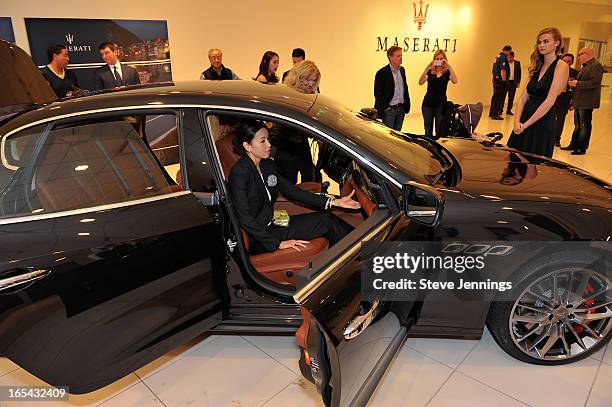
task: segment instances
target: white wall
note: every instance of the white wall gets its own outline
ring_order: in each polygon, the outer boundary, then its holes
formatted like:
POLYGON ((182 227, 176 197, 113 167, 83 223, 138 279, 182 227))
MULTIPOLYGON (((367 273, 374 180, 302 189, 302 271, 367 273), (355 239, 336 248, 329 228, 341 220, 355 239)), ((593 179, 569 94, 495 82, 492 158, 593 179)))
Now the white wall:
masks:
MULTIPOLYGON (((385 53, 376 51, 378 36, 458 38, 457 52, 449 54, 449 60, 459 76, 459 85, 449 84, 449 98, 459 103, 481 101, 487 105, 491 95, 491 63, 504 44, 511 44, 526 70, 537 31, 546 26, 557 26, 565 37, 570 37, 572 48, 577 47, 582 21, 612 23, 612 7, 550 0, 539 1, 431 0, 426 22, 421 31, 417 31, 413 18, 412 2, 404 0, 373 1, 369 0, 313 0, 297 3, 285 0, 235 1, 148 0, 144 1, 108 0, 92 2, 69 0, 43 2, 27 0, 2 0, 0 15, 12 16, 17 43, 28 50, 23 17, 115 18, 120 19, 164 19, 168 21, 174 80, 195 79, 209 64, 205 53, 211 47, 221 47, 224 53, 224 63, 246 80, 255 75, 262 53, 267 50, 279 52, 281 59, 280 73, 290 68, 290 51, 297 46, 305 49, 308 57, 317 63, 323 74, 321 86, 322 91, 353 108, 373 105, 373 76, 377 69, 387 63, 385 53)), ((426 86, 418 86, 418 78, 432 54, 404 52, 404 65, 407 70, 414 112, 419 111, 426 86)))
POLYGON ((608 41, 608 39, 612 34, 612 24, 603 22, 583 22, 581 26, 580 38, 587 39, 597 41, 608 41))

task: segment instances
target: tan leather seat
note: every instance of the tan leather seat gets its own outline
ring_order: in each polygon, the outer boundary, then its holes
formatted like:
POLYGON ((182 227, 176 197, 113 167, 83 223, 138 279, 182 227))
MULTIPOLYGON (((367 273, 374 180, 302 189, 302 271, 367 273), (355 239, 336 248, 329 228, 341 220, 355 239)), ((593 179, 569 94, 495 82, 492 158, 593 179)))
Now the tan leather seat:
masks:
MULTIPOLYGON (((281 284, 295 286, 296 280, 296 273, 300 270, 308 266, 308 262, 316 257, 321 252, 328 248, 328 240, 322 236, 311 240, 307 247, 303 249, 299 252, 293 249, 284 249, 250 256, 251 263, 256 270, 268 279, 281 284)), ((244 240, 247 251, 249 247, 249 239, 246 233, 242 231, 243 240, 244 240)))
POLYGON ((179 169, 176 174, 176 180, 177 184, 175 185, 170 185, 172 192, 179 192, 184 190, 184 187, 182 177, 182 172, 180 168, 179 169))
POLYGON ((233 132, 215 142, 225 178, 229 180, 229 174, 231 169, 234 165, 240 158, 240 155, 234 150, 234 146, 232 142, 233 132))

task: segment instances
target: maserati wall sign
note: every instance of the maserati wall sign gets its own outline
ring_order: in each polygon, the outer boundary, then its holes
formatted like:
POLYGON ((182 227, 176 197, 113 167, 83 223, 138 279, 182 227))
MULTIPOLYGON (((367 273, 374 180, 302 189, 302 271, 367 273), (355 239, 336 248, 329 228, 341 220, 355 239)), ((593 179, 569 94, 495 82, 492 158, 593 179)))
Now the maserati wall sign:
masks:
POLYGON ((427 12, 430 4, 426 4, 424 10, 423 7, 423 1, 421 0, 419 3, 419 8, 417 12, 417 4, 413 2, 414 14, 414 22, 417 23, 417 29, 420 30, 422 29, 422 26, 426 21, 427 12))
MULTIPOLYGON (((395 36, 378 36, 376 40, 377 42, 376 52, 386 52, 389 46, 400 46, 406 52, 434 52, 438 50, 442 50, 446 52, 456 52, 457 48, 457 38, 437 38, 403 35, 397 35, 395 36)), ((416 25, 416 30, 420 31, 426 22, 430 4, 422 1, 417 2, 412 2, 413 10, 413 21, 416 25)))

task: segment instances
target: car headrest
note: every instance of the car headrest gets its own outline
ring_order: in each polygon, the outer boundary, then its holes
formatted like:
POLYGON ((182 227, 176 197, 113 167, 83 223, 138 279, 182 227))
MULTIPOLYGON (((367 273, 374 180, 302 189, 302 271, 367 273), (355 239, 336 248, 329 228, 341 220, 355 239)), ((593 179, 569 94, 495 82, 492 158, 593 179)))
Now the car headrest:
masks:
POLYGON ((233 135, 230 133, 216 142, 216 145, 225 178, 228 179, 229 175, 231 169, 237 161, 241 158, 239 154, 234 150, 235 148, 232 142, 233 135))

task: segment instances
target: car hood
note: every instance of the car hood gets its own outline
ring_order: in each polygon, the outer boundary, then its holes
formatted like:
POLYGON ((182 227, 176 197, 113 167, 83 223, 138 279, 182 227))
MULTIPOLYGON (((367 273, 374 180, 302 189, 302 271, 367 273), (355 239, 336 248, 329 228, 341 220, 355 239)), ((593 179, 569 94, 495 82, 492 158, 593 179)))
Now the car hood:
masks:
POLYGON ((49 103, 58 99, 57 97, 28 54, 16 45, 0 39, 0 60, 3 62, 0 65, 0 83, 2 83, 2 92, 0 92, 0 116, 6 115, 24 110, 33 105, 49 103))
POLYGON ((498 145, 489 147, 470 139, 455 139, 450 138, 438 140, 440 144, 450 151, 458 162, 461 170, 461 179, 454 185, 448 185, 448 191, 466 195, 472 198, 497 201, 502 200, 575 203, 583 205, 589 205, 612 209, 612 186, 606 182, 597 178, 585 171, 562 162, 535 155, 520 153, 498 145))

